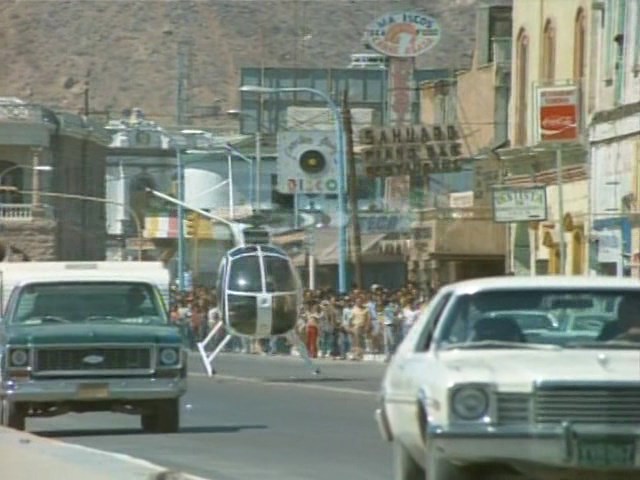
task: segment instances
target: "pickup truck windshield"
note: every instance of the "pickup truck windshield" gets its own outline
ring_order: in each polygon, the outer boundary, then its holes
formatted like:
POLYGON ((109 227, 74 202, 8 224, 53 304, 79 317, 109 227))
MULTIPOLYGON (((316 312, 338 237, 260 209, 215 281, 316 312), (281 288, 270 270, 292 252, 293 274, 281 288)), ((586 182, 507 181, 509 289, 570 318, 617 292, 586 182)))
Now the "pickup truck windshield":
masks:
POLYGON ((168 324, 168 316, 158 290, 150 284, 134 282, 57 282, 55 283, 36 283, 25 286, 14 292, 8 306, 7 318, 11 324, 34 324, 79 323, 158 324, 168 324))

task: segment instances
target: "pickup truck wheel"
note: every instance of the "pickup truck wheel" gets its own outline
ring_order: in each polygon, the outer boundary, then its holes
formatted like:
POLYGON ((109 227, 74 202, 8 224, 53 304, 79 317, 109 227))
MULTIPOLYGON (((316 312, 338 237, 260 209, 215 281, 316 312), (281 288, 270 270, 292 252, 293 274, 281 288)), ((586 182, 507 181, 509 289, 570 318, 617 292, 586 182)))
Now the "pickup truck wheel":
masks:
POLYGON ((145 433, 152 433, 156 431, 157 417, 155 413, 153 414, 141 414, 141 424, 142 428, 145 433))
POLYGON ((20 409, 19 405, 5 397, 5 398, 0 399, 0 425, 20 431, 24 431, 26 427, 26 421, 25 416, 20 409))
POLYGON ((154 402, 151 407, 152 412, 141 414, 141 426, 145 432, 154 433, 175 433, 179 431, 180 415, 180 403, 179 399, 172 399, 168 400, 162 400, 154 402))
POLYGON ((404 446, 396 440, 393 443, 393 475, 394 480, 424 480, 425 476, 424 470, 422 468, 413 458, 404 446))
POLYGON ((170 400, 165 400, 158 402, 157 408, 156 427, 156 431, 159 433, 177 433, 179 429, 180 419, 180 399, 172 399, 170 400))

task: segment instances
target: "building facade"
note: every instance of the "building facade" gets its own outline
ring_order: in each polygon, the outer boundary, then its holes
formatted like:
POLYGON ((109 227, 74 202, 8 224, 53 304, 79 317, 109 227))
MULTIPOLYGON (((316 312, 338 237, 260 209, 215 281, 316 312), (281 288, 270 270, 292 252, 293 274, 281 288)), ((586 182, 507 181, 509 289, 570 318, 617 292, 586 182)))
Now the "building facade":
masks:
POLYGON ((104 216, 104 188, 105 158, 109 137, 101 125, 78 115, 53 111, 40 105, 27 104, 17 99, 0 99, 0 183, 2 187, 3 203, 0 212, 3 228, 0 234, 5 260, 104 260, 106 236, 104 216))
POLYGON ((508 224, 508 255, 509 269, 517 274, 554 273, 582 273, 585 269, 588 256, 586 239, 589 231, 587 196, 580 202, 569 204, 565 201, 565 188, 581 190, 578 186, 568 186, 573 182, 581 182, 586 179, 588 154, 586 126, 595 107, 593 94, 595 80, 589 39, 593 33, 592 2, 585 0, 548 0, 532 3, 526 0, 514 0, 513 5, 513 33, 511 91, 509 106, 509 147, 497 149, 493 152, 500 172, 498 184, 508 187, 547 185, 547 206, 552 198, 558 208, 547 208, 546 220, 531 222, 523 219, 508 224), (577 246, 572 243, 575 235, 583 242, 577 246), (556 109, 553 102, 562 103, 562 109, 556 109), (571 226, 571 232, 564 227, 571 226))
POLYGON ((640 231, 638 218, 640 142, 640 2, 628 0, 607 0, 597 3, 593 13, 594 37, 594 57, 597 61, 597 87, 594 93, 595 112, 589 128, 591 163, 591 205, 592 227, 590 247, 591 269, 595 273, 620 276, 627 275, 640 276, 640 231))
POLYGON ((490 168, 491 158, 482 153, 507 139, 508 100, 510 87, 511 21, 511 1, 495 1, 478 7, 476 18, 476 41, 471 69, 447 78, 423 82, 420 88, 421 123, 427 125, 454 125, 459 129, 464 157, 474 159, 465 166, 468 171, 431 175, 427 178, 425 199, 412 225, 412 247, 408 250, 410 279, 423 287, 440 285, 463 279, 504 273, 505 232, 504 226, 493 222, 490 200, 490 186, 498 174, 490 168))

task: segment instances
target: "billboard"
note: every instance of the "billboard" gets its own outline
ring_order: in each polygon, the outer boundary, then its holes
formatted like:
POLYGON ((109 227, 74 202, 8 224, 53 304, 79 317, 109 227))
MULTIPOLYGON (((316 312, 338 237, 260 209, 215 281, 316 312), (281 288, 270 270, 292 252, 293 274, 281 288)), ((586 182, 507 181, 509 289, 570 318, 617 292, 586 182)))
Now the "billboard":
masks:
POLYGON ((372 177, 389 177, 407 175, 415 175, 419 176, 440 173, 456 172, 462 170, 462 160, 461 137, 457 128, 453 125, 412 125, 404 127, 371 127, 362 129, 360 133, 360 148, 361 158, 367 174, 372 177))
POLYGON ((547 219, 547 206, 546 189, 544 186, 524 187, 517 186, 501 187, 495 187, 493 194, 493 211, 494 221, 500 223, 526 222, 533 221, 542 221, 547 219))
POLYGON ((424 53, 434 47, 440 39, 441 31, 439 24, 434 18, 416 11, 403 11, 384 14, 373 21, 365 29, 365 42, 373 49, 384 55, 392 57, 411 58, 424 53))
POLYGON ((571 84, 566 86, 542 87, 537 88, 538 121, 537 126, 537 140, 542 143, 551 142, 563 142, 578 141, 580 136, 579 99, 579 89, 571 84))
POLYGON ((284 194, 333 194, 337 193, 337 175, 338 171, 336 158, 335 135, 334 131, 316 130, 292 130, 278 133, 277 140, 278 157, 277 162, 277 190, 284 194))

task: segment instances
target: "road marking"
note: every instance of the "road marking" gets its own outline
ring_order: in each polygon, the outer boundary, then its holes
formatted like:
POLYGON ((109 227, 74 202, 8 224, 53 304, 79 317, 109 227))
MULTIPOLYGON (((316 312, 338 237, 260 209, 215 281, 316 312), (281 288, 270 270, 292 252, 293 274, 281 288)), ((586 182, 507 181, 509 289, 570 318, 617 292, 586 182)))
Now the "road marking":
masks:
POLYGON ((254 378, 215 374, 214 376, 210 377, 205 373, 189 372, 189 376, 209 378, 214 379, 227 380, 248 383, 277 386, 284 386, 302 388, 325 391, 335 393, 345 393, 376 397, 379 393, 352 388, 336 387, 321 385, 299 383, 278 381, 271 381, 254 378))

